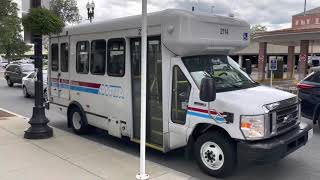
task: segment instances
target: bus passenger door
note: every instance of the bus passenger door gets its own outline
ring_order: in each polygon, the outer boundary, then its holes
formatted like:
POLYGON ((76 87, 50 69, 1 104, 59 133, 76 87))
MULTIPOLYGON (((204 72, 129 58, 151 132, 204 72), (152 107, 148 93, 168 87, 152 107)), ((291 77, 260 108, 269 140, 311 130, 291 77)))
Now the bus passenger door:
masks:
MULTIPOLYGON (((161 150, 163 146, 163 126, 162 93, 162 68, 161 45, 161 37, 148 37, 147 49, 147 59, 148 63, 147 70, 147 93, 146 134, 146 140, 148 144, 161 150)), ((133 137, 136 141, 140 139, 140 114, 141 98, 140 100, 141 92, 141 42, 140 38, 135 38, 130 40, 131 62, 132 89, 132 97, 133 119, 133 137)))
POLYGON ((51 60, 51 65, 50 63, 51 70, 51 74, 50 79, 51 77, 51 83, 50 87, 51 95, 54 98, 58 98, 69 99, 69 46, 69 37, 65 36, 67 37, 61 37, 58 39, 52 39, 51 42, 51 54, 50 52, 51 60))
POLYGON ((59 95, 58 93, 59 98, 65 99, 69 99, 70 88, 70 84, 69 79, 70 79, 69 74, 69 61, 70 53, 69 48, 70 50, 69 37, 67 36, 63 37, 60 37, 59 40, 59 46, 60 51, 59 58, 60 59, 59 66, 59 72, 58 76, 59 82, 59 95))
POLYGON ((192 91, 191 78, 181 62, 180 58, 172 58, 171 61, 171 102, 170 106, 171 116, 169 124, 170 140, 170 149, 173 149, 185 146, 187 143, 187 130, 189 125, 188 114, 187 116, 188 110, 188 106, 190 105, 192 97, 192 91))
POLYGON ((57 38, 53 38, 55 39, 51 39, 50 48, 49 60, 50 76, 47 76, 50 78, 48 82, 50 82, 49 86, 50 94, 52 98, 57 98, 59 93, 59 42, 57 38))

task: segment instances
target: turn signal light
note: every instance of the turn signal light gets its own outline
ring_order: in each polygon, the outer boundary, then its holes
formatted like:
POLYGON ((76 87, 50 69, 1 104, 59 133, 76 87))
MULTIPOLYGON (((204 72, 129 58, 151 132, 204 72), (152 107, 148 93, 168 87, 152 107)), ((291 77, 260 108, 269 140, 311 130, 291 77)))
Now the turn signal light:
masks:
POLYGON ((298 89, 310 89, 316 87, 313 85, 301 83, 298 83, 297 86, 298 89))
POLYGON ((246 128, 250 129, 252 126, 252 124, 247 122, 242 122, 241 124, 241 128, 246 128))

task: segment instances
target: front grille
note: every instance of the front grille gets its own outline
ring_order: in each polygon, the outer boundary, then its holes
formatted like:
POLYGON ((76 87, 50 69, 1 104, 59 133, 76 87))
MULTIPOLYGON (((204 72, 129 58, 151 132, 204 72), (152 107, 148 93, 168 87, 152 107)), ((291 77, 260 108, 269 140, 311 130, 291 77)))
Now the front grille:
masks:
POLYGON ((299 116, 299 106, 298 104, 294 104, 287 107, 286 107, 276 110, 275 115, 276 113, 276 127, 275 125, 276 131, 277 133, 285 131, 285 130, 290 128, 296 124, 298 120, 299 116))

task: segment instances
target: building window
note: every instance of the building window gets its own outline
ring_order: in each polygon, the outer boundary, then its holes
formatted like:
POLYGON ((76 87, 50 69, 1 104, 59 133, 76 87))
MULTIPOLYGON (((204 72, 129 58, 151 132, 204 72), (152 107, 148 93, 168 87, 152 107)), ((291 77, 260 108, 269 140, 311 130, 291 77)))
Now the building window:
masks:
POLYGON ((77 73, 84 74, 88 74, 89 70, 89 42, 87 41, 82 41, 77 43, 76 52, 77 61, 76 62, 76 69, 77 73))
POLYGON ((310 19, 307 19, 307 24, 310 24, 310 19))
POLYGON ((91 52, 90 69, 91 73, 97 75, 103 75, 105 74, 106 50, 106 41, 104 40, 93 40, 91 44, 91 52))
POLYGON ((296 26, 299 25, 299 20, 296 20, 295 23, 296 26))
POLYGON ((33 8, 37 8, 41 7, 41 0, 31 0, 30 3, 31 6, 29 7, 33 8))
POLYGON ((58 71, 59 67, 59 49, 58 44, 52 44, 51 47, 51 67, 52 71, 58 71))
POLYGON ((125 40, 123 39, 110 39, 108 42, 108 53, 107 68, 107 72, 109 76, 123 77, 125 73, 125 40))
POLYGON ((303 20, 301 20, 301 25, 305 25, 305 21, 303 20))
POLYGON ((61 72, 68 72, 69 56, 69 50, 68 43, 61 43, 60 48, 60 66, 61 72))
POLYGON ((320 18, 316 18, 316 24, 320 24, 320 18))

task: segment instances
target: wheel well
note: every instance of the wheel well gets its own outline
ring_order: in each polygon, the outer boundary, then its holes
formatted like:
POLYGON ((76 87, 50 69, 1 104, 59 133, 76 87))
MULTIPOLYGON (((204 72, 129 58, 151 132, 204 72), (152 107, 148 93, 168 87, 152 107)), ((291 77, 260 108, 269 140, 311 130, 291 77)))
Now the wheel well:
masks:
POLYGON ((199 123, 201 124, 197 124, 193 131, 191 135, 195 142, 199 136, 209 131, 213 131, 222 133, 223 134, 231 139, 231 137, 228 132, 224 129, 218 126, 211 124, 203 123, 199 123))
POLYGON ((201 124, 197 124, 189 138, 188 141, 185 151, 186 154, 185 155, 187 159, 188 159, 192 158, 194 153, 193 154, 194 144, 198 138, 200 136, 205 133, 209 131, 212 131, 219 132, 227 137, 231 140, 233 140, 232 139, 228 132, 222 128, 218 126, 212 124, 204 123, 199 123, 201 124))

